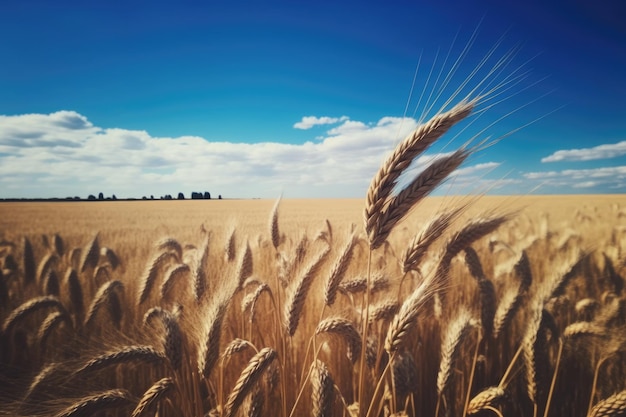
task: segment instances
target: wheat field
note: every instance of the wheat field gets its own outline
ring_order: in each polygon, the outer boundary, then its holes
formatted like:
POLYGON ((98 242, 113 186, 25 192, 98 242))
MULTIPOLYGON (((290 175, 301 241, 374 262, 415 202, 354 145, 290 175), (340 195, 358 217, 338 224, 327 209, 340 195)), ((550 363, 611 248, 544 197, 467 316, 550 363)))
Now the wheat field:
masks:
POLYGON ((167 416, 242 415, 490 415, 618 415, 625 410, 623 275, 626 245, 626 202, 622 196, 570 196, 486 197, 474 201, 459 197, 431 197, 420 203, 377 249, 370 251, 362 223, 363 200, 261 200, 73 203, 9 203, 0 205, 2 270, 0 316, 2 325, 0 409, 4 415, 151 415, 167 416), (470 225, 501 217, 489 233, 476 235, 450 258, 445 283, 425 288, 454 239, 470 225), (471 205, 454 217, 424 253, 410 252, 436 219, 467 202, 471 205))

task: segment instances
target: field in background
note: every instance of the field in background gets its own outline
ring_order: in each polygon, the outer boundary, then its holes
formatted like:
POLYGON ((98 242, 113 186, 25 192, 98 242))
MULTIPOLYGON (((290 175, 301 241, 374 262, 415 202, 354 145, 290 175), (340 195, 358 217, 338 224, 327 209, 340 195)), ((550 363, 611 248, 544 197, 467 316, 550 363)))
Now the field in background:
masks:
POLYGON ((625 407, 626 320, 622 278, 626 268, 626 196, 602 196, 456 197, 426 199, 391 233, 387 244, 372 252, 369 289, 366 293, 369 255, 363 230, 363 200, 282 200, 278 208, 278 235, 273 237, 269 219, 275 200, 0 203, 1 280, 0 415, 78 415, 91 405, 115 415, 156 415, 162 416, 223 415, 320 415, 461 415, 473 412, 489 415, 496 410, 506 416, 547 415, 585 416, 591 405, 625 407), (429 290, 415 317, 403 328, 402 314, 425 278, 440 271, 441 261, 454 238, 475 220, 496 218, 511 213, 507 221, 486 236, 478 235, 453 255, 444 287, 429 290), (404 256, 415 238, 435 216, 452 207, 472 203, 415 266, 407 268, 404 256), (47 294, 59 299, 25 312, 24 303, 47 294), (82 307, 71 290, 72 270, 80 283, 82 307), (24 237, 32 248, 34 267, 30 267, 24 237), (62 239, 62 248, 55 247, 54 234, 62 239), (338 278, 332 298, 331 277, 338 278))

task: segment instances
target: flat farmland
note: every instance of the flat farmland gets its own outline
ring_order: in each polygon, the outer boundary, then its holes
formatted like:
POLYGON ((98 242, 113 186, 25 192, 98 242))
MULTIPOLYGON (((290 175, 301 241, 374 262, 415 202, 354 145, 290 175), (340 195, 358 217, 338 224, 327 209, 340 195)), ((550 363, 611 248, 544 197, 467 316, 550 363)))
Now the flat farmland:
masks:
POLYGON ((305 415, 426 415, 486 414, 495 410, 503 415, 585 415, 613 402, 618 408, 624 388, 626 323, 623 292, 626 255, 626 196, 430 197, 418 204, 379 245, 372 245, 363 225, 364 200, 217 200, 18 203, 0 203, 0 324, 0 409, 7 415, 81 415, 85 408, 113 415, 305 415))

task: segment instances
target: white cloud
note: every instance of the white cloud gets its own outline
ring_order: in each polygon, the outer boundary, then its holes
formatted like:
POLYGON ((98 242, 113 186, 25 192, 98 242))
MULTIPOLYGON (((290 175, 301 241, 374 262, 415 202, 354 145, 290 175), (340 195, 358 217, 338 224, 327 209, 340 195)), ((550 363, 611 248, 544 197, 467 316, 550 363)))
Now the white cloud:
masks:
POLYGON ((341 124, 326 132, 322 139, 299 144, 210 142, 200 137, 153 137, 146 131, 96 127, 85 117, 75 112, 64 111, 50 114, 0 116, 0 197, 59 197, 94 194, 101 191, 108 195, 115 193, 119 197, 139 197, 152 194, 156 196, 182 191, 188 194, 193 190, 239 197, 272 197, 283 193, 292 197, 320 196, 337 197, 358 197, 364 194, 371 178, 386 156, 403 137, 416 127, 416 121, 408 118, 384 118, 372 125, 345 119, 341 124))
POLYGON ((317 125, 321 125, 334 124, 348 120, 348 116, 343 116, 339 118, 323 116, 324 117, 308 116, 304 116, 301 121, 294 124, 293 127, 297 129, 301 129, 304 130, 309 129, 317 125))
POLYGON ((626 166, 617 166, 615 167, 604 167, 585 169, 570 169, 559 171, 531 172, 523 174, 523 177, 529 180, 536 181, 545 186, 559 187, 566 192, 568 188, 579 189, 588 189, 600 187, 605 187, 608 189, 619 189, 624 188, 626 177, 626 166))
POLYGON ((604 144, 589 148, 563 150, 559 150, 548 156, 541 159, 541 162, 547 163, 548 162, 573 161, 586 161, 604 159, 608 159, 626 155, 626 141, 622 141, 614 144, 604 144))

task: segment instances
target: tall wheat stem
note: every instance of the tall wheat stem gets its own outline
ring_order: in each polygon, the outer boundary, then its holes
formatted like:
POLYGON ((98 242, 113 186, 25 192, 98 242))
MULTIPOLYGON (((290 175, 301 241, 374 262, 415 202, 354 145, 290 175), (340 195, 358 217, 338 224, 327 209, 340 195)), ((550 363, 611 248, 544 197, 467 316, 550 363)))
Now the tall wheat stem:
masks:
POLYGON ((563 343, 564 345, 562 338, 559 341, 559 346, 555 368, 552 379, 544 412, 544 417, 547 417, 549 410, 551 402, 552 396, 556 382, 558 372, 563 349, 563 343))
POLYGON ((365 389, 364 379, 366 364, 366 350, 368 335, 369 308, 370 300, 371 268, 372 252, 371 245, 368 251, 368 257, 365 299, 365 308, 361 310, 364 311, 364 317, 362 317, 362 324, 363 328, 362 335, 362 345, 360 361, 359 380, 358 388, 359 392, 358 399, 360 405, 359 410, 359 416, 363 416, 365 389))
POLYGON ((467 415, 467 411, 471 397, 471 393, 476 366, 479 350, 482 343, 482 332, 479 327, 479 334, 477 339, 476 348, 474 354, 469 380, 462 417, 465 417, 467 415))

